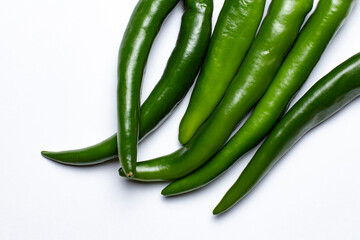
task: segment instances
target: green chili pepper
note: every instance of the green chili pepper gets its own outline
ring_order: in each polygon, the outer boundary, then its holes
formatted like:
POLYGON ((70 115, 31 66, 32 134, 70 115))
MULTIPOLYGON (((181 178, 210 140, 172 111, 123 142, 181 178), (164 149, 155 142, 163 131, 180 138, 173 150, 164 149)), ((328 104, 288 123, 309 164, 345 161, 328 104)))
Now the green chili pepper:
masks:
POLYGON ((135 171, 137 156, 137 148, 139 133, 140 101, 140 92, 143 75, 150 50, 154 40, 163 22, 168 14, 178 2, 177 0, 140 0, 133 12, 123 37, 119 52, 118 65, 117 113, 118 117, 118 128, 117 141, 118 157, 125 172, 128 177, 132 177, 135 171))
MULTIPOLYGON (((184 176, 197 169, 212 157, 223 145, 227 140, 238 123, 250 111, 253 106, 262 96, 271 82, 285 57, 286 53, 293 43, 297 36, 300 28, 308 12, 312 9, 313 0, 273 0, 270 6, 268 13, 261 26, 259 32, 252 45, 244 61, 239 70, 239 72, 230 85, 224 97, 215 111, 204 125, 186 145, 174 153, 167 156, 152 160, 138 163, 134 180, 147 181, 170 180, 184 176)), ((120 168, 120 175, 124 176, 124 172, 120 168)))
POLYGON ((229 168, 234 162, 251 149, 261 142, 266 135, 276 123, 281 116, 286 110, 288 104, 301 86, 305 82, 312 70, 315 66, 335 33, 339 28, 351 9, 355 0, 349 1, 344 1, 340 0, 334 1, 320 0, 318 6, 301 32, 294 45, 269 88, 258 104, 250 117, 242 127, 222 149, 208 162, 196 171, 187 176, 182 179, 176 181, 165 188, 161 193, 167 196, 175 195, 188 192, 204 186, 209 183, 229 168))
POLYGON ((268 172, 292 147, 303 136, 309 131, 330 117, 360 95, 360 54, 357 54, 340 65, 319 81, 295 104, 276 126, 269 136, 265 141, 237 180, 214 210, 213 214, 219 214, 227 210, 237 202, 243 198, 247 193, 253 189, 256 185, 268 172))
POLYGON ((187 110, 180 124, 179 135, 179 141, 183 144, 188 142, 200 126, 210 115, 225 93, 228 86, 234 77, 250 46, 254 38, 263 15, 266 0, 225 0, 224 5, 219 15, 210 43, 203 67, 197 81, 187 110))
MULTIPOLYGON (((183 16, 179 36, 175 48, 170 57, 162 77, 142 106, 140 110, 140 121, 139 138, 142 139, 164 121, 165 119, 183 98, 193 83, 200 68, 207 49, 211 34, 211 24, 213 5, 212 0, 185 0, 185 12, 183 16)), ((91 165, 101 163, 116 158, 118 153, 117 148, 117 135, 116 134, 96 145, 83 149, 58 152, 42 152, 43 156, 57 162, 69 165, 91 165)), ((174 1, 160 1, 161 5, 166 5, 172 2, 172 6, 176 6, 174 1)), ((167 15, 168 11, 162 13, 167 15)))

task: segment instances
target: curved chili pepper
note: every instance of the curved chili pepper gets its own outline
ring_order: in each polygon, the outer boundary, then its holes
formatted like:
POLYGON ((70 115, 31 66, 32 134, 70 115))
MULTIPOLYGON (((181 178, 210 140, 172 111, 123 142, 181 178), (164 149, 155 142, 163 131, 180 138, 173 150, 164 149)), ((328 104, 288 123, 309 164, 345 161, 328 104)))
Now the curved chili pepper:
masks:
POLYGON ((191 138, 200 126, 209 116, 224 95, 229 84, 234 77, 250 46, 254 38, 263 15, 266 0, 226 0, 220 13, 213 33, 203 67, 197 81, 188 107, 179 127, 179 140, 182 144, 186 144, 191 138))
POLYGON ((168 14, 174 7, 179 0, 140 0, 133 12, 122 40, 119 52, 118 63, 118 78, 117 101, 118 130, 117 141, 118 157, 125 172, 128 177, 133 177, 135 170, 137 158, 137 149, 139 134, 140 100, 140 96, 141 84, 146 64, 151 47, 156 36, 163 22, 168 14))
MULTIPOLYGON (((140 112, 140 119, 139 140, 143 139, 160 125, 184 97, 192 85, 201 66, 207 49, 211 34, 211 24, 213 5, 212 0, 185 0, 185 12, 183 16, 180 31, 176 45, 169 59, 162 77, 141 107, 140 112)), ((42 152, 43 156, 54 161, 64 164, 78 166, 98 164, 116 158, 118 154, 117 147, 117 135, 115 134, 100 143, 83 149, 58 152, 50 152, 46 151, 42 152)))
POLYGON ((244 197, 255 187, 270 170, 292 147, 298 141, 309 131, 330 117, 360 95, 360 52, 340 65, 319 81, 295 104, 276 126, 262 145, 250 162, 246 167, 236 182, 225 195, 212 213, 219 214, 227 210, 244 197))
POLYGON ((170 196, 185 193, 205 186, 228 169, 235 162, 243 155, 262 141, 267 134, 286 110, 288 104, 305 81, 319 60, 333 36, 339 28, 351 9, 355 0, 349 1, 336 0, 330 1, 324 0, 320 0, 316 9, 302 30, 298 38, 269 88, 255 108, 252 114, 246 122, 224 147, 208 162, 203 166, 189 175, 170 184, 162 192, 163 195, 170 196))
MULTIPOLYGON (((136 170, 136 176, 132 179, 143 181, 147 181, 170 180, 182 177, 197 169, 212 157, 223 145, 227 140, 238 123, 251 109, 254 105, 262 96, 271 82, 285 57, 287 52, 293 43, 306 16, 311 9, 313 4, 313 0, 276 0, 271 3, 268 13, 261 26, 259 32, 252 45, 244 61, 239 70, 239 72, 230 85, 224 97, 218 107, 205 124, 192 139, 189 143, 179 150, 172 154, 152 160, 138 163, 136 170)), ((123 177, 124 173, 121 168, 120 173, 123 177)))

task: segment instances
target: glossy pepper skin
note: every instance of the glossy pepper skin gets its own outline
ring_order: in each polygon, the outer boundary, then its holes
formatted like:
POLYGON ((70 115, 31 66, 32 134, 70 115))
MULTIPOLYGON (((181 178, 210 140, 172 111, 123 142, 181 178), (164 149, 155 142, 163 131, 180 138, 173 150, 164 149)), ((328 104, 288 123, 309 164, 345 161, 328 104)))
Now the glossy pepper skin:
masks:
MULTIPOLYGON (((295 39, 303 22, 305 17, 312 7, 312 0, 276 0, 271 3, 268 13, 261 26, 259 32, 252 45, 244 61, 239 70, 239 72, 230 85, 223 99, 215 111, 204 125, 191 140, 191 141, 182 148, 170 155, 148 161, 137 163, 136 176, 131 179, 142 181, 151 181, 172 180, 185 176, 198 168, 211 158, 225 143, 238 123, 250 111, 253 106, 262 96, 273 79, 285 56, 295 39)), ((120 175, 124 177, 124 172, 120 168, 120 175)))
POLYGON ((357 54, 336 68, 314 85, 289 111, 276 126, 269 136, 265 141, 237 180, 214 210, 213 214, 219 214, 227 210, 237 202, 243 198, 247 193, 253 189, 256 185, 268 172, 292 147, 297 142, 309 131, 330 117, 360 95, 360 54, 357 54))
POLYGON ((185 193, 202 187, 209 183, 228 169, 238 159, 251 149, 261 142, 286 110, 288 104, 305 81, 319 60, 333 36, 339 28, 351 9, 355 0, 351 1, 334 0, 330 1, 326 0, 320 0, 316 9, 306 24, 285 60, 275 78, 267 91, 255 108, 252 114, 246 122, 225 146, 208 162, 205 165, 189 175, 172 183, 162 191, 163 195, 170 196, 185 193))
POLYGON ((184 0, 185 12, 183 16, 182 23, 176 47, 170 57, 162 78, 157 85, 141 108, 140 123, 144 122, 148 119, 151 119, 152 125, 140 124, 140 132, 148 134, 159 124, 165 119, 180 102, 184 97, 194 82, 204 59, 210 41, 212 24, 213 0, 184 0))
POLYGON ((149 53, 154 40, 163 22, 168 14, 177 4, 178 0, 140 0, 134 10, 131 17, 123 37, 119 51, 118 64, 118 78, 117 101, 118 130, 117 141, 118 157, 125 172, 128 177, 132 177, 135 171, 137 156, 137 147, 139 135, 140 101, 140 92, 142 79, 149 53))
MULTIPOLYGON (((140 123, 139 136, 140 140, 147 136, 150 132, 157 128, 166 118, 184 97, 192 85, 201 66, 210 40, 211 30, 213 4, 213 0, 185 0, 185 12, 183 16, 179 36, 175 47, 168 61, 167 65, 161 78, 149 96, 140 108, 140 123)), ((110 137, 99 144, 82 149, 59 152, 42 152, 43 156, 59 163, 76 166, 93 165, 117 158, 117 135, 115 134, 110 137)))
POLYGON ((224 95, 229 84, 234 77, 250 46, 254 38, 263 15, 266 0, 225 0, 213 33, 203 67, 197 81, 187 110, 180 124, 179 131, 179 140, 181 144, 186 144, 191 138, 200 126, 209 116, 224 95))

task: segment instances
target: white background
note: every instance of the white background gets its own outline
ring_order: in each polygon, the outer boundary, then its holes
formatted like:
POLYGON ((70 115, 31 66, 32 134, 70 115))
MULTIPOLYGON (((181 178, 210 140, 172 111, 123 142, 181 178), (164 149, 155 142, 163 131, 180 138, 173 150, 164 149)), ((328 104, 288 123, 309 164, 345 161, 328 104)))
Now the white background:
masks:
MULTIPOLYGON (((144 184, 126 181, 116 174, 120 164, 112 162, 92 167, 75 168, 54 163, 41 157, 40 150, 62 150, 83 147, 99 142, 116 131, 116 68, 118 47, 131 13, 137 1, 101 0, 9 0, 0 2, 0 197, 0 240, 19 239, 217 239, 308 239, 360 239, 360 173, 359 145, 360 123, 360 100, 356 100, 335 116, 305 136, 283 159, 251 194, 227 213, 217 217, 211 215, 212 210, 249 161, 254 151, 243 158, 225 175, 202 190, 183 196, 166 199, 159 194, 166 183, 144 184)), ((337 65, 360 50, 360 5, 358 4, 344 26, 329 47, 295 101, 316 81, 337 65)), ((143 84, 142 101, 144 101, 160 77, 177 37, 183 8, 179 4, 166 21, 152 49, 143 84)), ((189 95, 160 129, 146 139, 139 147, 139 159, 144 160, 170 153, 181 146, 177 140, 178 126, 189 100, 189 95)), ((214 23, 223 4, 223 0, 215 0, 214 23)))

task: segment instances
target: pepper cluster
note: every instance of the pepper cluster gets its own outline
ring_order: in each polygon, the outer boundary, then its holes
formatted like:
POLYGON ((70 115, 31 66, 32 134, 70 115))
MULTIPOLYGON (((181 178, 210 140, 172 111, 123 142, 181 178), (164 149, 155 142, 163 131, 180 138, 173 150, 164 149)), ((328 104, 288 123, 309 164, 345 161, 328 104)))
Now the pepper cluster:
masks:
POLYGON ((351 10, 356 0, 320 0, 316 8, 304 25, 305 20, 313 6, 313 0, 273 0, 262 23, 266 0, 225 0, 212 36, 211 27, 213 4, 212 0, 184 0, 185 10, 177 43, 169 59, 162 77, 142 106, 140 108, 140 91, 143 74, 152 44, 164 20, 180 0, 140 0, 132 15, 122 41, 119 53, 118 70, 118 133, 98 144, 84 149, 56 152, 42 152, 43 156, 59 163, 76 166, 97 164, 116 158, 121 162, 120 175, 138 181, 172 181, 161 193, 167 197, 189 192, 205 186, 223 173, 245 154, 265 139, 261 146, 235 183, 214 210, 213 214, 219 214, 227 210, 247 194, 304 134, 331 116, 360 95, 360 54, 354 55, 317 82, 287 113, 287 107, 316 65, 332 39, 351 10), (193 84, 201 67, 200 72, 187 110, 180 124, 179 140, 184 146, 171 154, 154 159, 137 163, 137 143, 158 127, 179 103, 193 84), (230 138, 235 128, 253 108, 252 114, 240 129, 230 138))

